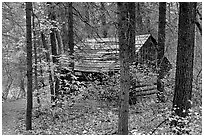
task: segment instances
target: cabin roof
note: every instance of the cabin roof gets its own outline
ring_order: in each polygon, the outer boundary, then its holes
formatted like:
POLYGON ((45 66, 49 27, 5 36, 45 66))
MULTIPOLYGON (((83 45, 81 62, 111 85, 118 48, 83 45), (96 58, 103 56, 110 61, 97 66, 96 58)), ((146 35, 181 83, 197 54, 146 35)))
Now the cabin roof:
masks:
MULTIPOLYGON (((97 38, 93 39, 86 39, 82 44, 76 45, 82 49, 75 49, 76 53, 79 58, 75 63, 75 71, 94 72, 104 72, 116 70, 119 70, 119 60, 118 62, 119 56, 119 48, 118 39, 114 38, 97 38)), ((135 37, 135 42, 136 54, 141 48, 148 40, 149 39, 156 45, 157 45, 156 40, 149 34, 145 34, 147 35, 139 35, 135 37)))

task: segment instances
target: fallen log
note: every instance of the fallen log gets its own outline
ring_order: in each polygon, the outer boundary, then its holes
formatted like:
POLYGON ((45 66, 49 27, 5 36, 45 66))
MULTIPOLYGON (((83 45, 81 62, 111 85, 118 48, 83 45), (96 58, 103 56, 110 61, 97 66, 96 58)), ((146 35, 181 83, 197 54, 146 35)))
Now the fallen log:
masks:
POLYGON ((144 96, 158 93, 160 91, 156 90, 157 88, 157 86, 155 85, 152 86, 150 86, 137 88, 132 91, 132 95, 136 97, 137 96, 144 96))
MULTIPOLYGON (((140 85, 136 85, 135 88, 136 89, 147 87, 150 87, 154 85, 151 84, 142 84, 140 85)), ((155 85, 157 84, 152 83, 155 85)))
POLYGON ((148 91, 144 92, 139 92, 134 95, 138 97, 139 96, 143 96, 150 95, 158 93, 158 91, 156 90, 149 90, 151 91, 146 92, 148 91))
POLYGON ((147 91, 157 89, 157 85, 153 85, 151 86, 146 86, 142 87, 144 86, 136 88, 132 91, 136 92, 147 91))

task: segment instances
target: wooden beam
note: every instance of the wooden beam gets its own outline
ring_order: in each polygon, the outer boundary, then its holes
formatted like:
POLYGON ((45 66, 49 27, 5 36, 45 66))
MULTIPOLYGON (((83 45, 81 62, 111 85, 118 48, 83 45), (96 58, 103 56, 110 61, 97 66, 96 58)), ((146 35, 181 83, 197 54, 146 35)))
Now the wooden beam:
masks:
POLYGON ((134 94, 133 92, 133 96, 144 96, 158 93, 160 91, 156 90, 157 88, 157 86, 155 85, 152 86, 149 86, 137 88, 133 90, 134 94))

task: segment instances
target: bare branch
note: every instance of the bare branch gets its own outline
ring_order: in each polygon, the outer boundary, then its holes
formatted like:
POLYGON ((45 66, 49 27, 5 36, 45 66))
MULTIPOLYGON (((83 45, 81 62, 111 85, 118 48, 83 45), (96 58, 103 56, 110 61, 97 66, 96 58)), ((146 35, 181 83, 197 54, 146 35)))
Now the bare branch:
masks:
POLYGON ((196 20, 195 23, 198 28, 201 35, 202 35, 202 27, 200 23, 196 20))

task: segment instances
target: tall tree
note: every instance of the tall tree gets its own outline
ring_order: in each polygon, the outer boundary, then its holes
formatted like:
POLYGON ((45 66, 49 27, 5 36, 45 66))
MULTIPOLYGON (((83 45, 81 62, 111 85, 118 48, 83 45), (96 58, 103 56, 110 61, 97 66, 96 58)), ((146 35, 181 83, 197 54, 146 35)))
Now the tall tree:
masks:
MULTIPOLYGON (((48 12, 48 17, 51 21, 51 23, 53 26, 51 29, 50 35, 51 47, 52 56, 52 60, 54 64, 58 65, 58 49, 56 37, 56 22, 55 24, 56 18, 56 14, 55 7, 54 3, 50 2, 47 2, 49 13, 48 12)), ((56 77, 56 73, 54 73, 55 84, 54 88, 55 86, 55 90, 53 95, 51 92, 51 101, 54 102, 58 94, 59 88, 59 80, 57 76, 56 77)), ((58 68, 57 69, 58 71, 58 68)))
POLYGON ((142 12, 142 7, 144 3, 142 2, 138 2, 135 4, 136 8, 136 21, 137 19, 136 26, 136 31, 137 29, 136 34, 139 35, 143 34, 143 30, 144 32, 143 27, 142 16, 141 12, 142 14, 141 10, 142 12))
POLYGON ((128 30, 129 40, 128 42, 130 46, 130 52, 129 50, 130 54, 130 60, 132 63, 135 59, 135 42, 136 22, 135 20, 136 18, 135 14, 136 10, 135 10, 136 8, 135 3, 131 2, 129 2, 127 6, 129 7, 127 7, 128 9, 128 16, 129 20, 128 25, 128 30))
POLYGON ((129 105, 129 101, 130 81, 130 68, 129 66, 131 61, 130 58, 130 53, 131 45, 129 42, 130 36, 132 36, 133 35, 128 35, 128 31, 130 26, 128 20, 129 20, 129 16, 128 16, 130 5, 127 3, 123 2, 119 2, 117 3, 118 11, 118 30, 119 44, 119 48, 120 54, 119 52, 120 68, 120 90, 119 109, 119 113, 118 130, 118 134, 128 134, 128 121, 129 105))
POLYGON ((188 2, 181 2, 180 5, 179 10, 179 14, 178 35, 178 40, 177 55, 176 68, 175 89, 173 101, 173 108, 178 116, 184 117, 188 115, 188 110, 191 106, 192 87, 193 77, 193 65, 194 55, 195 35, 195 29, 196 9, 196 3, 188 2))
POLYGON ((85 33, 85 37, 90 38, 94 35, 93 34, 91 28, 91 22, 90 17, 91 19, 90 15, 91 11, 90 10, 90 2, 84 2, 83 5, 84 18, 85 17, 83 20, 84 25, 84 29, 83 29, 85 33))
POLYGON ((160 2, 159 5, 159 17, 158 32, 158 52, 159 66, 160 64, 162 60, 160 60, 164 57, 165 43, 165 34, 166 18, 166 2, 160 2))
POLYGON ((54 32, 56 32, 56 37, 57 43, 58 47, 57 45, 58 49, 58 53, 59 55, 63 53, 64 53, 64 49, 62 48, 64 48, 62 39, 60 33, 60 31, 58 29, 54 32))
POLYGON ((37 65, 37 43, 36 45, 37 39, 36 40, 37 35, 36 37, 35 22, 34 7, 33 5, 32 13, 33 17, 32 15, 32 19, 33 33, 33 40, 34 54, 34 65, 35 63, 34 68, 34 74, 35 84, 35 88, 33 89, 37 90, 37 102, 40 107, 39 89, 38 84, 38 80, 37 65))
MULTIPOLYGON (((55 33, 55 29, 53 26, 51 29, 50 36, 51 46, 51 50, 53 57, 53 63, 57 63, 57 58, 58 52, 57 52, 58 50, 56 40, 55 33)), ((56 27, 55 21, 56 21, 55 5, 53 3, 49 2, 46 4, 48 4, 49 14, 48 12, 48 17, 51 21, 51 24, 56 27)))
POLYGON ((63 5, 65 5, 64 8, 64 12, 62 9, 61 12, 62 12, 60 18, 61 16, 61 20, 63 21, 61 32, 62 32, 62 39, 63 45, 62 50, 63 48, 64 52, 67 52, 68 50, 67 46, 68 48, 68 32, 67 27, 68 29, 67 24, 68 24, 67 21, 68 7, 67 8, 66 4, 63 5))
POLYGON ((27 101, 26 118, 26 130, 31 130, 32 128, 32 106, 33 102, 32 101, 32 39, 31 22, 32 5, 32 3, 30 2, 26 2, 26 32, 27 48, 27 81, 28 79, 27 86, 27 101))
POLYGON ((102 15, 101 16, 102 30, 102 36, 103 38, 107 38, 108 33, 107 30, 106 20, 106 16, 105 12, 106 14, 105 3, 103 2, 99 3, 101 4, 101 9, 102 15))
POLYGON ((50 64, 51 60, 48 46, 47 45, 44 33, 42 32, 41 31, 41 36, 43 47, 45 48, 46 52, 46 59, 49 65, 48 74, 49 72, 49 80, 50 90, 52 97, 51 95, 51 100, 53 103, 54 99, 54 91, 55 93, 54 84, 54 80, 53 75, 54 75, 52 70, 51 69, 51 65, 50 67, 51 63, 50 64))
POLYGON ((70 66, 73 71, 74 69, 74 63, 73 58, 74 60, 73 56, 74 50, 74 37, 73 33, 74 35, 73 26, 73 7, 72 2, 68 2, 67 7, 68 5, 68 41, 69 55, 70 55, 72 60, 70 66))
POLYGON ((88 25, 90 22, 89 8, 89 4, 87 1, 85 4, 84 2, 85 16, 85 21, 86 19, 85 26, 85 30, 88 38, 91 38, 92 34, 89 33, 91 33, 90 28, 90 26, 88 25))
POLYGON ((159 68, 157 82, 157 90, 160 91, 158 95, 157 93, 157 96, 159 100, 159 101, 163 102, 165 101, 163 91, 164 93, 164 85, 162 80, 164 75, 162 73, 162 66, 161 66, 164 59, 165 42, 165 34, 166 18, 166 2, 160 2, 159 5, 159 16, 158 33, 158 53, 157 55, 158 65, 157 67, 159 68))

